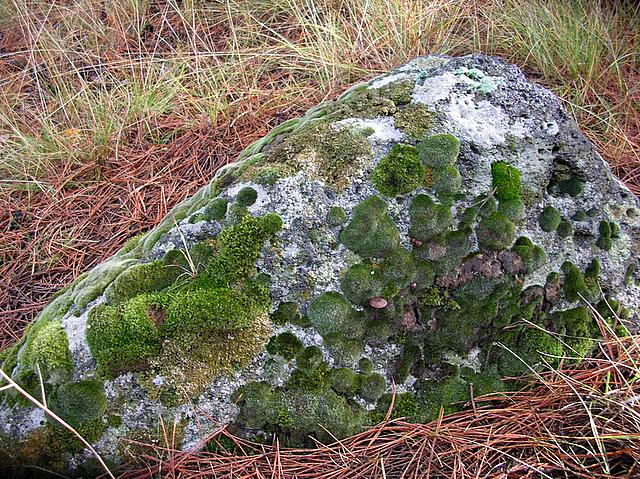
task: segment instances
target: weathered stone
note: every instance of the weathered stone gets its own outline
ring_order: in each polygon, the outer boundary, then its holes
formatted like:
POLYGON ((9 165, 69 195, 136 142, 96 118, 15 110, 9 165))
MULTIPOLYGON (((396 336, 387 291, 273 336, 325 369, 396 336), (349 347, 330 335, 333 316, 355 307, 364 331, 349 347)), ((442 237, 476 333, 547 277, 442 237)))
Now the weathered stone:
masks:
MULTIPOLYGON (((306 445, 352 434, 385 417, 393 381, 404 405, 393 413, 426 422, 439 412, 440 398, 466 399, 472 384, 475 395, 517 385, 499 379, 558 363, 560 355, 574 362, 589 351, 599 333, 586 301, 603 306, 603 293, 631 329, 638 327, 638 273, 640 214, 638 201, 616 178, 549 91, 526 80, 516 67, 482 55, 457 58, 431 56, 417 59, 308 112, 303 118, 287 122, 245 150, 236 163, 219 170, 211 184, 175 208, 157 227, 75 282, 46 307, 18 344, 0 355, 3 369, 32 394, 39 397, 38 365, 50 405, 87 437, 104 456, 118 463, 123 438, 153 435, 159 417, 177 418, 183 447, 189 447, 223 423, 241 435, 268 442, 278 433, 282 444, 306 445)), ((17 476, 20 463, 61 470, 77 470, 91 456, 12 391, 0 395, 0 470, 17 476)), ((447 412, 462 405, 446 403, 447 412)), ((619 321, 607 312, 606 322, 619 321)))

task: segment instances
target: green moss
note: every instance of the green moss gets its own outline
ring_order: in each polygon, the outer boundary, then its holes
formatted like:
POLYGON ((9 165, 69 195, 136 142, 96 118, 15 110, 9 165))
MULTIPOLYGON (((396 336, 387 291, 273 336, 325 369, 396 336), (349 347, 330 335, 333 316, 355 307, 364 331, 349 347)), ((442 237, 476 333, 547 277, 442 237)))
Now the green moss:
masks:
POLYGON ((558 225, 556 231, 559 237, 564 239, 565 238, 571 237, 573 234, 573 229, 571 223, 567 221, 561 221, 558 225))
POLYGON ((567 301, 572 302, 580 300, 587 292, 587 288, 584 277, 580 270, 573 264, 569 262, 564 262, 561 268, 563 273, 564 273, 563 288, 564 295, 567 301))
POLYGON ((546 254, 542 248, 535 244, 525 237, 519 237, 516 241, 512 249, 515 252, 521 257, 528 274, 543 266, 547 262, 547 258, 546 254))
POLYGON ((588 310, 585 306, 578 306, 578 307, 561 311, 558 311, 553 314, 553 321, 556 331, 563 335, 563 340, 566 345, 567 352, 576 362, 585 357, 591 350, 594 344, 594 338, 597 334, 591 317, 588 310))
POLYGON ((319 367, 323 362, 323 354, 320 348, 316 346, 308 346, 298 354, 296 358, 296 363, 300 369, 315 369, 319 367))
POLYGON ((497 210, 497 202, 493 196, 488 196, 485 193, 474 198, 470 206, 463 211, 460 220, 460 226, 472 226, 475 222, 477 218, 482 218, 488 216, 497 210))
POLYGON ((309 436, 321 441, 331 441, 337 438, 343 438, 356 433, 366 422, 366 416, 359 406, 348 403, 345 399, 329 389, 316 392, 311 392, 289 387, 272 389, 264 383, 250 383, 240 388, 237 394, 240 411, 236 420, 240 425, 270 432, 277 434, 281 443, 290 446, 313 445, 313 441, 309 436))
POLYGON ((572 177, 567 179, 561 180, 558 184, 558 190, 560 193, 567 194, 572 197, 575 197, 582 193, 584 187, 584 183, 579 179, 575 177, 572 177))
POLYGON ((255 302, 253 298, 232 289, 222 288, 214 289, 200 289, 193 291, 187 291, 174 295, 166 310, 166 317, 161 329, 163 336, 171 336, 180 331, 206 332, 225 331, 231 331, 249 326, 260 312, 260 308, 255 302))
POLYGON ((399 246, 399 235, 395 223, 387 213, 386 202, 375 196, 371 196, 358 204, 354 209, 351 221, 340 234, 339 239, 345 246, 363 257, 382 257, 394 251, 399 246))
POLYGON ((236 203, 242 206, 248 207, 254 204, 257 198, 257 191, 250 187, 244 187, 237 193, 236 198, 236 203))
POLYGON ((451 413, 460 410, 462 406, 461 402, 468 400, 470 397, 470 391, 469 384, 461 378, 455 376, 438 381, 426 380, 421 381, 416 385, 417 395, 425 420, 431 420, 436 419, 439 415, 442 406, 445 414, 451 413))
POLYGON ((276 311, 271 314, 271 320, 276 324, 281 326, 287 323, 298 324, 300 323, 300 317, 297 303, 293 302, 282 302, 278 307, 276 311))
POLYGON ((71 382, 60 385, 57 389, 51 401, 50 407, 57 414, 73 427, 80 427, 100 419, 107 409, 107 402, 102 381, 95 380, 85 380, 77 382, 71 382))
POLYGON ((369 374, 373 372, 374 366, 371 360, 367 358, 361 358, 358 363, 358 368, 361 373, 365 375, 369 374))
POLYGON ((329 225, 335 227, 343 224, 346 220, 346 214, 343 208, 339 206, 332 206, 329 210, 327 217, 327 221, 329 225))
POLYGON ((379 400, 385 392, 386 388, 386 382, 383 376, 377 373, 367 373, 361 378, 358 391, 358 395, 368 402, 375 402, 379 400))
POLYGON ((413 366, 422 361, 422 351, 418 345, 414 343, 408 343, 404 348, 397 362, 394 374, 394 380, 400 384, 406 381, 410 373, 413 366))
POLYGON ((425 105, 417 103, 412 103, 402 108, 397 110, 394 115, 394 126, 406 135, 417 140, 423 139, 432 126, 433 122, 432 114, 425 105))
POLYGON ((551 232, 556 230, 561 221, 561 217, 559 212, 555 207, 549 206, 543 210, 538 218, 538 222, 542 230, 546 232, 551 232))
POLYGON ((333 333, 346 333, 353 334, 355 331, 347 331, 355 323, 355 311, 342 295, 336 292, 327 292, 316 298, 310 304, 307 313, 310 322, 323 337, 333 333))
POLYGON ((425 173, 425 169, 418 157, 418 153, 415 147, 401 144, 396 144, 391 148, 390 152, 381 159, 372 172, 371 180, 378 191, 386 196, 392 197, 403 194, 407 194, 422 184, 425 173))
POLYGON ((271 338, 266 348, 269 353, 282 356, 284 359, 289 360, 293 359, 304 347, 303 343, 291 332, 284 332, 271 338))
POLYGON ((371 298, 381 295, 383 280, 378 269, 374 269, 371 264, 357 264, 350 267, 346 272, 341 281, 341 288, 344 294, 352 303, 363 306, 366 306, 371 298))
POLYGON ((219 221, 223 220, 226 215, 227 211, 228 204, 228 200, 224 198, 215 198, 207 204, 204 210, 205 217, 210 220, 215 220, 219 221))
POLYGON ((86 338, 92 354, 96 360, 100 371, 113 374, 139 367, 141 361, 148 357, 157 353, 160 346, 158 331, 152 315, 131 314, 134 310, 136 314, 140 309, 148 307, 150 312, 154 310, 154 303, 157 299, 153 296, 144 295, 134 299, 128 308, 129 314, 124 315, 122 310, 105 304, 98 305, 90 311, 87 322, 86 338))
POLYGON ((495 196, 500 202, 514 200, 520 198, 520 189, 521 185, 520 180, 520 172, 515 168, 502 161, 491 163, 492 186, 495 191, 495 196))
POLYGON ((23 365, 35 370, 38 364, 45 378, 55 372, 70 372, 72 369, 71 356, 68 347, 68 342, 67 335, 59 320, 52 321, 41 321, 41 325, 35 326, 29 332, 26 337, 25 347, 20 360, 23 365))
POLYGON ((420 158, 424 164, 434 170, 438 170, 450 166, 454 166, 460 151, 460 142, 453 136, 449 134, 438 134, 430 137, 420 142, 416 145, 420 158))
POLYGON ((334 333, 324 336, 324 344, 330 353, 334 358, 338 364, 343 364, 352 366, 361 357, 363 350, 363 343, 362 338, 353 336, 364 336, 364 322, 353 322, 353 331, 349 331, 350 337, 345 336, 346 332, 341 334, 339 333, 334 333))
POLYGON ((143 293, 149 293, 162 290, 173 284, 181 273, 177 267, 171 265, 167 266, 161 261, 152 261, 154 262, 133 265, 127 269, 117 277, 105 291, 105 297, 108 304, 112 305, 116 305, 136 296, 143 293))
POLYGON ((577 210, 571 219, 577 222, 582 222, 587 220, 588 219, 588 215, 582 210, 577 210))
POLYGON ((523 333, 521 341, 522 341, 521 348, 542 354, 542 358, 553 367, 557 367, 563 354, 563 345, 559 338, 540 329, 528 328, 523 333))
POLYGON ((123 421, 122 417, 116 414, 109 414, 107 418, 107 425, 112 428, 116 428, 120 427, 123 423, 123 421))
POLYGON ((599 209, 595 207, 588 209, 586 213, 590 218, 596 218, 600 213, 600 209, 599 209))
POLYGON ((460 189, 462 182, 461 176, 458 170, 455 166, 445 166, 433 171, 431 185, 436 195, 447 197, 457 194, 460 189))
POLYGON ((412 201, 409 208, 409 212, 411 223, 409 234, 412 238, 422 241, 428 241, 448 231, 453 226, 453 216, 449 206, 434 203, 428 195, 417 195, 412 201))
POLYGON ((342 395, 351 396, 355 394, 359 386, 359 379, 358 374, 349 368, 335 368, 330 371, 330 383, 333 390, 342 395))
POLYGON ((398 393, 394 396, 390 393, 385 393, 378 401, 376 408, 372 415, 372 419, 376 422, 382 421, 389 410, 393 401, 393 408, 391 412, 390 419, 403 418, 410 422, 423 422, 423 417, 415 397, 410 393, 398 393))
POLYGON ((515 237, 515 225, 507 218, 499 212, 495 212, 481 220, 476 230, 478 241, 482 247, 494 250, 502 250, 506 249, 512 244, 515 237))
POLYGON ((520 222, 525 216, 525 212, 523 202, 518 198, 509 200, 499 202, 498 211, 510 220, 515 223, 520 222))
POLYGON ((599 236, 596 242, 596 245, 603 250, 608 251, 611 249, 613 244, 612 239, 612 230, 610 222, 606 221, 601 221, 598 228, 599 236))
POLYGON ((212 273, 219 274, 229 274, 229 281, 251 274, 260 255, 264 242, 271 238, 282 226, 281 219, 273 213, 269 213, 262 217, 244 216, 239 223, 228 227, 222 230, 218 237, 219 261, 212 265, 212 273))

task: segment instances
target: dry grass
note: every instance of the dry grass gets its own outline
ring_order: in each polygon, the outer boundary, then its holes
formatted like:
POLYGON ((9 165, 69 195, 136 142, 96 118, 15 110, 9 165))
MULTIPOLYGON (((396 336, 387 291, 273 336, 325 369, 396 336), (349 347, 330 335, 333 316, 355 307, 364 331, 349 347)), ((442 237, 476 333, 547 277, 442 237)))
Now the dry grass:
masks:
POLYGON ((118 249, 128 237, 152 227, 172 206, 206 183, 218 166, 233 161, 243 147, 276 125, 356 81, 370 78, 415 56, 428 53, 463 54, 474 52, 497 54, 522 66, 528 74, 556 91, 617 174, 635 193, 640 193, 639 163, 640 123, 639 59, 640 13, 634 2, 570 0, 554 2, 502 0, 229 0, 220 3, 170 0, 0 0, 0 225, 0 349, 14 339, 55 291, 118 249))
MULTIPOLYGON (((217 452, 181 451, 173 446, 172 434, 165 430, 163 447, 150 447, 126 467, 120 479, 181 478, 326 478, 556 478, 562 477, 600 479, 615 477, 634 478, 640 474, 640 335, 621 339, 613 338, 601 345, 599 353, 578 366, 566 367, 532 378, 532 387, 521 392, 490 395, 475 399, 469 410, 444 416, 428 424, 412 424, 397 420, 382 423, 355 436, 329 445, 318 444, 317 448, 298 450, 254 443, 234 436, 222 428, 204 441, 217 452)), ((137 443, 138 450, 145 444, 137 443)))

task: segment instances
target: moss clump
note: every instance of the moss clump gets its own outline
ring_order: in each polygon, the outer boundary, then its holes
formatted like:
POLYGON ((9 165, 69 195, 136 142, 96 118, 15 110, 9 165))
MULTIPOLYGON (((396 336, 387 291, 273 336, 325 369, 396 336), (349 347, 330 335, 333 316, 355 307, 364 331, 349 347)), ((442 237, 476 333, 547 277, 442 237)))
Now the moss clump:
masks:
POLYGON ((573 176, 571 177, 560 181, 557 186, 560 193, 567 194, 572 197, 575 197, 582 193, 584 187, 584 183, 579 179, 573 176))
POLYGON ((362 330, 362 326, 358 327, 356 316, 356 312, 340 293, 334 292, 327 292, 316 298, 310 304, 307 313, 310 322, 323 337, 336 333, 339 334, 347 334, 348 337, 358 336, 362 330))
POLYGON ((515 223, 521 221, 525 216, 524 206, 521 200, 519 199, 508 200, 499 202, 498 211, 510 220, 515 223))
POLYGON ((276 355, 282 356, 284 359, 289 360, 293 359, 304 347, 303 343, 291 332, 284 332, 271 338, 266 348, 269 353, 276 355))
MULTIPOLYGON (((102 304, 95 307, 90 311, 87 322, 86 338, 92 354, 97 361, 99 370, 105 373, 115 374, 121 371, 137 369, 144 364, 145 359, 158 353, 160 346, 160 340, 158 330, 152 314, 139 315, 133 314, 125 314, 118 308, 102 304)), ((153 296, 144 295, 133 300, 134 304, 129 307, 129 311, 135 310, 142 305, 147 306, 151 314, 157 304, 162 307, 162 303, 156 303, 153 296)))
POLYGON ((367 423, 366 415, 358 405, 348 402, 344 397, 337 395, 332 389, 324 389, 318 392, 310 392, 291 387, 271 388, 265 383, 249 383, 238 390, 235 394, 240 410, 236 420, 240 425, 277 434, 280 441, 287 446, 298 446, 313 445, 313 440, 309 436, 321 441, 330 441, 336 438, 343 438, 356 433, 367 423))
POLYGON ((515 168, 502 161, 491 163, 492 186, 495 191, 495 196, 500 202, 514 200, 520 198, 520 189, 521 185, 520 180, 520 172, 515 168))
POLYGON ((493 250, 502 250, 506 249, 513 243, 515 236, 515 225, 501 213, 495 212, 481 220, 476 230, 478 241, 482 247, 493 250))
POLYGON ((404 348, 397 362, 394 375, 394 380, 398 383, 404 383, 407 379, 411 371, 411 368, 417 363, 422 362, 422 350, 416 343, 408 343, 404 348))
POLYGON ((420 142, 416 145, 420 158, 424 164, 434 170, 438 170, 447 167, 454 166, 460 151, 460 142, 453 136, 449 134, 440 134, 432 136, 427 139, 420 142))
POLYGON ((230 281, 251 274, 259 257, 264 242, 271 238, 282 227, 282 221, 278 216, 272 213, 268 213, 262 217, 245 216, 239 223, 223 229, 218 237, 219 257, 217 262, 213 264, 212 273, 219 275, 229 275, 226 279, 230 281))
POLYGON ((113 305, 121 303, 140 294, 154 292, 162 290, 172 285, 178 278, 181 272, 178 268, 172 265, 166 265, 161 261, 153 261, 153 262, 134 265, 130 267, 118 276, 105 291, 105 297, 108 304, 113 305))
POLYGON ((432 114, 424 104, 412 103, 402 108, 397 110, 394 116, 394 126, 406 135, 417 140, 423 139, 432 126, 433 121, 432 114))
POLYGON ((346 220, 346 214, 343 208, 339 206, 332 206, 327 214, 327 221, 329 225, 333 227, 342 225, 346 220))
POLYGON ((210 220, 214 220, 219 221, 223 220, 227 213, 227 207, 229 203, 226 198, 215 198, 207 204, 204 210, 205 217, 210 220))
POLYGON ((198 289, 194 291, 186 291, 180 294, 176 294, 166 309, 166 318, 161 328, 163 335, 172 335, 179 331, 205 332, 231 331, 249 326, 258 314, 260 308, 251 297, 233 289, 222 288, 214 289, 198 289))
POLYGON ((555 207, 549 206, 543 210, 538 218, 538 222, 542 230, 546 232, 551 232, 556 230, 561 221, 561 216, 559 212, 555 207))
POLYGON ((422 422, 424 417, 414 396, 410 393, 399 393, 394 396, 390 393, 385 393, 378 401, 376 408, 371 415, 374 422, 381 422, 385 417, 390 408, 393 400, 393 408, 391 412, 390 419, 403 418, 410 422, 422 422))
POLYGON ((426 421, 436 419, 439 415, 441 407, 445 414, 451 413, 459 410, 462 406, 461 402, 468 400, 470 397, 470 388, 468 383, 458 376, 454 376, 438 381, 430 381, 432 380, 421 381, 416 385, 417 395, 421 408, 421 413, 426 421))
POLYGON ((607 221, 601 221, 598 228, 599 236, 595 244, 600 248, 606 251, 611 250, 613 244, 612 237, 613 237, 611 223, 607 221))
POLYGON ((107 407, 107 401, 104 390, 103 383, 98 380, 95 379, 76 382, 71 382, 60 385, 56 390, 51 402, 51 406, 52 410, 72 426, 77 427, 100 419, 106 411, 107 407))
POLYGON ((453 216, 449 206, 434 203, 428 195, 417 195, 412 201, 409 208, 409 212, 411 223, 409 233, 412 238, 422 241, 428 241, 447 232, 453 225, 453 216))
POLYGON ((271 315, 271 320, 276 324, 281 326, 287 323, 297 324, 299 325, 301 320, 297 303, 293 302, 282 302, 278 307, 271 315))
POLYGON ((563 288, 564 295, 567 301, 572 302, 580 300, 587 292, 587 286, 582 272, 571 262, 564 262, 561 268, 563 273, 564 273, 563 288))
POLYGON ((389 153, 381 159, 372 172, 371 180, 378 191, 384 195, 391 197, 408 193, 420 186, 423 181, 425 173, 425 169, 422 163, 419 159, 417 149, 412 146, 400 144, 395 144, 391 149, 389 153))
POLYGON ((546 254, 542 248, 535 244, 529 239, 525 237, 519 237, 516 241, 512 249, 515 252, 521 257, 528 274, 534 271, 545 264, 547 260, 546 254))
POLYGON ((335 368, 330 371, 330 381, 332 389, 339 394, 349 396, 353 396, 359 388, 359 375, 350 368, 335 368))
POLYGON ((319 367, 323 362, 323 355, 322 351, 319 347, 315 346, 308 346, 298 354, 296 358, 296 363, 300 369, 315 369, 319 367))
POLYGON ((454 195, 459 191, 462 183, 461 175, 455 166, 446 166, 433 171, 431 186, 436 194, 440 197, 442 196, 446 197, 454 195))
POLYGON ((375 196, 371 196, 358 204, 354 209, 351 221, 340 234, 340 240, 345 246, 363 257, 382 257, 395 250, 399 244, 399 235, 395 223, 387 213, 386 202, 375 196))
POLYGON ((582 210, 577 210, 579 211, 576 211, 572 218, 573 221, 580 222, 585 221, 588 219, 588 215, 582 210))
POLYGON ((554 327, 558 333, 563 335, 563 340, 567 347, 567 352, 575 361, 579 361, 585 357, 591 350, 594 344, 594 339, 597 335, 597 332, 589 312, 585 306, 578 306, 578 307, 561 311, 555 312, 553 316, 554 327))
POLYGON ((235 202, 241 206, 248 207, 254 204, 257 199, 257 191, 250 187, 244 187, 237 193, 235 202))
POLYGON ((382 288, 382 279, 378 269, 373 267, 373 265, 367 263, 365 264, 356 264, 348 269, 341 281, 341 288, 346 297, 354 304, 365 306, 368 302, 370 298, 380 296, 382 288))
POLYGON ((573 228, 570 222, 566 221, 561 221, 558 225, 556 231, 559 237, 564 239, 569 237, 573 235, 573 228))
POLYGON ((375 402, 379 400, 385 392, 386 388, 386 382, 383 376, 377 373, 367 373, 362 376, 359 384, 358 395, 367 401, 371 402, 375 402))
POLYGON ((23 352, 20 360, 23 365, 35 370, 37 364, 40 368, 45 378, 56 372, 70 372, 72 368, 71 357, 68 347, 68 342, 67 335, 59 320, 43 321, 38 327, 34 327, 28 332, 23 352))

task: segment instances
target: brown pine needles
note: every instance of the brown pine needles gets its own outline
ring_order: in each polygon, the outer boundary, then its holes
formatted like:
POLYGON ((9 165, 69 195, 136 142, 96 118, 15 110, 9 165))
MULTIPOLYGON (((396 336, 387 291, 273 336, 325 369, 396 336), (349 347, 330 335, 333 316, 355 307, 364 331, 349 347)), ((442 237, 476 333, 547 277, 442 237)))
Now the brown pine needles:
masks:
POLYGON ((640 477, 640 335, 611 339, 600 345, 598 354, 576 366, 564 367, 531 378, 533 386, 520 392, 488 395, 474 399, 471 409, 446 416, 427 424, 412 424, 399 420, 383 422, 353 437, 327 445, 318 444, 315 449, 291 449, 280 447, 277 441, 270 445, 259 444, 236 437, 223 428, 205 440, 215 452, 181 451, 172 446, 152 447, 138 457, 120 477, 124 479, 177 478, 261 479, 268 478, 349 478, 360 479, 383 478, 583 478, 640 477))

